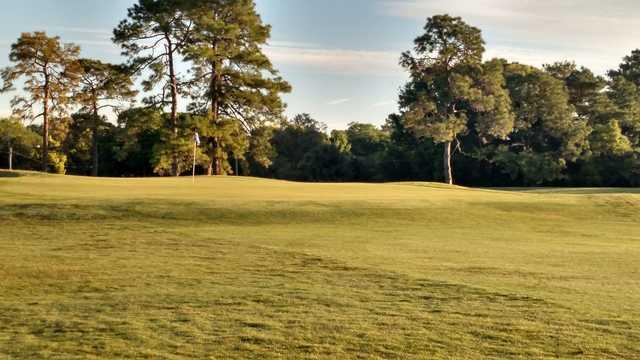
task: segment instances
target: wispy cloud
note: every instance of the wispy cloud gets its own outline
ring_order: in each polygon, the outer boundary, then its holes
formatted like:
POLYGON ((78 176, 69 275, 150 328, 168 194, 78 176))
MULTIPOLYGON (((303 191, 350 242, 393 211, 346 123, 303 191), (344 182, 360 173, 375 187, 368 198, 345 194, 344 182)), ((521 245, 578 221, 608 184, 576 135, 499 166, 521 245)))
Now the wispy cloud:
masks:
POLYGON ((47 28, 47 29, 63 35, 63 42, 69 42, 78 44, 84 47, 99 47, 111 53, 115 54, 120 52, 115 44, 111 41, 112 34, 111 30, 104 28, 88 28, 80 27, 58 26, 52 26, 47 28))
POLYGON ((404 70, 397 64, 401 53, 393 51, 366 51, 324 48, 310 44, 303 45, 291 43, 286 45, 281 44, 277 46, 272 45, 265 47, 265 52, 275 64, 297 66, 307 71, 330 73, 359 74, 365 74, 383 76, 391 76, 401 74, 404 70))
POLYGON ((397 101, 393 100, 388 100, 386 101, 382 101, 372 104, 373 107, 384 107, 393 105, 397 104, 397 101))
POLYGON ((317 49, 322 47, 318 44, 311 43, 307 42, 292 41, 284 40, 271 40, 273 41, 269 41, 268 45, 269 47, 280 48, 311 48, 311 49, 315 48, 317 49))
POLYGON ((333 106, 343 104, 348 102, 352 100, 349 98, 341 98, 343 99, 338 99, 332 100, 327 103, 327 105, 331 105, 333 106))
POLYGON ((104 37, 111 37, 112 33, 112 30, 104 28, 90 28, 78 27, 58 26, 54 26, 49 28, 56 31, 65 32, 79 34, 85 34, 104 37))
POLYGON ((509 58, 517 57, 519 61, 538 65, 559 60, 574 60, 578 63, 588 66, 601 73, 617 65, 622 57, 638 46, 637 40, 640 36, 640 19, 637 15, 640 5, 636 0, 615 0, 604 2, 597 0, 549 0, 527 1, 499 0, 449 0, 445 2, 433 0, 378 0, 378 9, 387 15, 411 19, 424 20, 429 16, 445 13, 462 17, 467 22, 482 29, 487 41, 488 57, 492 54, 503 54, 509 58))

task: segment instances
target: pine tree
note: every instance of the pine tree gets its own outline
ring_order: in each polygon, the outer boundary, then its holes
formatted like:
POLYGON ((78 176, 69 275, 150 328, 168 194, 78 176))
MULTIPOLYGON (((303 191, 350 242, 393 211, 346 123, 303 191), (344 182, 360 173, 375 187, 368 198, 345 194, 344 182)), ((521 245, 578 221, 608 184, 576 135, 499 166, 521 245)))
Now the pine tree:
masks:
POLYGON ((208 173, 220 175, 224 173, 224 152, 222 148, 235 146, 228 142, 243 141, 238 137, 218 136, 227 132, 229 121, 235 122, 246 133, 272 119, 279 117, 284 107, 279 94, 290 91, 290 86, 278 74, 261 48, 270 37, 270 27, 264 24, 256 11, 254 2, 250 0, 192 0, 187 11, 189 20, 193 22, 193 33, 184 51, 185 57, 192 65, 191 77, 189 81, 190 94, 193 100, 190 108, 199 113, 207 115, 211 129, 203 132, 209 134, 207 141, 211 161, 208 167, 208 173))
POLYGON ((123 66, 104 63, 98 60, 88 59, 79 59, 80 81, 80 87, 74 98, 82 107, 81 111, 91 114, 92 118, 91 130, 92 134, 92 176, 98 176, 99 168, 98 132, 101 121, 99 110, 109 107, 117 109, 117 102, 128 101, 133 99, 137 93, 133 88, 133 82, 128 69, 123 66))
MULTIPOLYGON (((128 57, 138 71, 150 70, 151 74, 143 83, 145 91, 150 91, 160 84, 161 92, 159 96, 147 98, 148 103, 162 107, 170 103, 171 125, 174 143, 177 139, 179 129, 178 118, 178 102, 180 94, 180 82, 176 68, 180 52, 188 41, 191 31, 191 23, 185 18, 183 10, 185 0, 138 0, 140 1, 128 10, 128 18, 122 21, 114 31, 113 41, 123 47, 123 55, 128 57)), ((178 176, 177 154, 174 150, 173 163, 173 175, 178 176)))
POLYGON ((471 119, 475 114, 475 128, 481 136, 504 138, 513 130, 513 114, 499 64, 494 62, 483 65, 484 42, 480 30, 467 24, 460 18, 447 15, 437 15, 427 20, 424 34, 415 39, 414 50, 403 53, 400 64, 409 71, 411 79, 400 95, 400 103, 406 124, 417 137, 430 139, 444 145, 444 178, 446 183, 453 184, 452 158, 452 143, 468 131, 471 124, 471 119))
POLYGON ((43 119, 42 134, 42 171, 48 171, 49 155, 50 123, 53 114, 63 118, 70 102, 70 94, 78 80, 77 73, 77 59, 80 49, 77 45, 71 44, 61 45, 59 37, 49 37, 43 32, 36 32, 32 33, 23 33, 17 41, 11 47, 9 58, 15 65, 4 69, 1 74, 4 82, 2 92, 13 90, 13 85, 16 80, 24 77, 24 96, 17 96, 12 100, 11 105, 15 116, 33 121, 39 118, 43 119), (34 114, 32 109, 39 104, 41 109, 40 113, 34 114))

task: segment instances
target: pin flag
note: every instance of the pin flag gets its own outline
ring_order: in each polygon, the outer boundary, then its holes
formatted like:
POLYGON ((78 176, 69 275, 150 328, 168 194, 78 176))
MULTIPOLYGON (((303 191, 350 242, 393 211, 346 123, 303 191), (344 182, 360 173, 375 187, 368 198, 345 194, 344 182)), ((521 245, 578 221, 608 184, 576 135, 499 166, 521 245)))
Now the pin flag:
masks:
POLYGON ((200 143, 200 138, 198 132, 196 132, 198 131, 194 132, 194 140, 196 145, 199 146, 200 146, 201 142, 200 143))

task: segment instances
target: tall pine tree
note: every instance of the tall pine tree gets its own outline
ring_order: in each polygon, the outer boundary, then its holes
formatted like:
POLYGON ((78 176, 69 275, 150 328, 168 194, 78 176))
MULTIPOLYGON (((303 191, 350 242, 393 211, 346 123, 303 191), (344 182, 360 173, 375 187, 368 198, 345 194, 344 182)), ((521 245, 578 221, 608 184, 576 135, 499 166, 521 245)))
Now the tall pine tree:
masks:
POLYGON ((265 45, 270 36, 270 26, 263 24, 252 0, 192 0, 187 11, 189 20, 193 22, 193 33, 184 51, 185 58, 193 64, 189 83, 192 102, 191 109, 208 117, 209 130, 203 129, 203 133, 208 134, 207 141, 211 161, 208 167, 208 174, 225 174, 225 163, 224 148, 235 147, 227 142, 242 141, 240 137, 232 135, 234 129, 241 128, 247 133, 267 121, 280 116, 284 108, 279 94, 290 91, 290 85, 280 77, 261 47, 265 45), (235 122, 238 126, 229 126, 230 121, 235 122))
POLYGON ((13 85, 16 80, 24 78, 24 96, 17 96, 12 100, 11 105, 15 116, 33 121, 42 117, 43 122, 42 131, 42 171, 48 171, 49 155, 50 122, 53 115, 63 116, 66 112, 69 103, 71 92, 78 80, 77 57, 80 51, 79 46, 72 44, 61 44, 59 37, 49 37, 45 32, 35 32, 33 33, 23 33, 17 41, 11 47, 9 58, 16 65, 6 68, 2 72, 3 83, 2 92, 13 90, 13 85), (33 114, 33 108, 38 106, 40 112, 33 114))
POLYGON ((452 156, 453 144, 459 137, 467 132, 474 121, 475 129, 480 137, 506 138, 512 130, 514 122, 511 106, 499 63, 493 62, 483 65, 484 42, 480 30, 467 24, 460 18, 447 15, 438 15, 428 19, 424 29, 424 34, 415 39, 414 50, 403 53, 400 64, 409 71, 411 79, 400 95, 400 103, 406 125, 420 138, 428 138, 443 145, 444 178, 446 183, 453 184, 452 156))
POLYGON ((91 147, 92 161, 92 176, 98 176, 99 170, 98 132, 102 119, 99 113, 101 109, 110 107, 117 108, 118 102, 132 100, 137 93, 133 88, 133 82, 128 69, 120 65, 115 65, 91 59, 82 59, 79 61, 80 75, 80 86, 79 90, 75 96, 76 101, 82 106, 82 111, 91 115, 92 119, 91 123, 92 143, 91 147))
MULTIPOLYGON (((113 41, 123 47, 123 53, 139 71, 150 70, 150 75, 143 84, 145 91, 150 91, 159 85, 161 89, 160 95, 147 99, 151 104, 163 107, 170 103, 170 110, 172 137, 171 142, 176 142, 179 130, 178 117, 178 104, 180 93, 180 85, 176 65, 179 59, 180 52, 189 39, 192 24, 185 18, 183 10, 186 0, 141 0, 128 10, 128 18, 122 21, 114 31, 113 41)), ((172 170, 173 175, 178 175, 178 154, 174 151, 172 170)))

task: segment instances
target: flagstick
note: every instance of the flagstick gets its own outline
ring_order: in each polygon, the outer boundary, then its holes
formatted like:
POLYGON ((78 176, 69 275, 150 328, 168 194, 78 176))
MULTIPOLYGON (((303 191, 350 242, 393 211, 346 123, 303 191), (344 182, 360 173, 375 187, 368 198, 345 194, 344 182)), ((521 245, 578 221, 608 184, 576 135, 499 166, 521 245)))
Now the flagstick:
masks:
POLYGON ((193 161, 192 176, 193 182, 195 185, 195 179, 196 161, 197 143, 198 142, 194 141, 193 157, 193 161))

